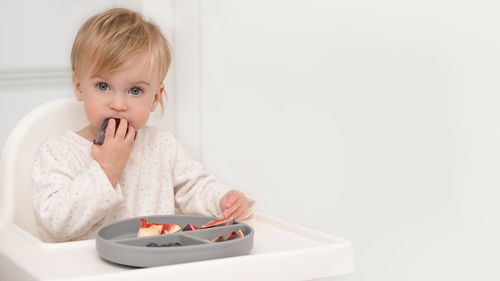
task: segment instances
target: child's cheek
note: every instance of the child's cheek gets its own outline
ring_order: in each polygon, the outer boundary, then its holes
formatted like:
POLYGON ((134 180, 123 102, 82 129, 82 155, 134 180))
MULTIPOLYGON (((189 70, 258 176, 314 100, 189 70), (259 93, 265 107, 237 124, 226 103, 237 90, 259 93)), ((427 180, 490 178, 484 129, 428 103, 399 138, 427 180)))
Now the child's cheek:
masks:
POLYGON ((98 103, 97 103, 91 99, 87 99, 83 102, 85 102, 85 112, 88 120, 91 125, 95 127, 99 127, 103 120, 104 120, 105 116, 100 116, 103 114, 103 110, 101 108, 98 103))
POLYGON ((144 127, 147 122, 149 115, 149 111, 141 110, 140 112, 136 112, 134 115, 134 118, 130 121, 130 125, 135 129, 137 130, 143 127, 144 127))

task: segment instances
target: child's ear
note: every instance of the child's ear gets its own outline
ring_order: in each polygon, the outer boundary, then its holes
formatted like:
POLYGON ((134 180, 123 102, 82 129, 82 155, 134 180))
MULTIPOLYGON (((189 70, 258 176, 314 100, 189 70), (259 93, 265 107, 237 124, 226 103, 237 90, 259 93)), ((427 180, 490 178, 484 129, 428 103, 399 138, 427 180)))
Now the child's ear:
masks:
POLYGON ((83 94, 81 88, 81 83, 79 79, 77 79, 77 78, 74 71, 72 73, 72 81, 75 94, 76 97, 78 101, 82 101, 83 99, 83 94))
POLYGON ((164 83, 161 83, 161 84, 158 88, 157 92, 155 93, 153 103, 151 108, 151 112, 155 111, 155 109, 159 102, 161 98, 161 96, 164 92, 164 83))

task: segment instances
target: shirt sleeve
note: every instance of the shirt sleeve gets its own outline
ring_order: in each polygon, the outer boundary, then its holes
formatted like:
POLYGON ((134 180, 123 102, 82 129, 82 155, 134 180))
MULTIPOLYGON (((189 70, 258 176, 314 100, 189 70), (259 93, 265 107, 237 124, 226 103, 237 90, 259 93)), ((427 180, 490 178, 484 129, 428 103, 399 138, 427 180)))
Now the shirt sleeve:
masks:
POLYGON ((70 155, 67 150, 61 148, 62 144, 55 140, 49 140, 41 145, 35 158, 32 177, 33 183, 33 200, 36 219, 40 225, 57 242, 70 240, 85 233, 94 225, 103 218, 110 209, 123 200, 119 183, 114 189, 97 161, 93 160, 89 163, 70 155))
POLYGON ((170 137, 174 143, 174 160, 172 164, 172 175, 176 205, 180 211, 187 214, 199 214, 218 217, 222 217, 222 211, 219 203, 221 199, 230 189, 213 175, 203 168, 201 164, 189 157, 182 146, 171 134, 170 137))

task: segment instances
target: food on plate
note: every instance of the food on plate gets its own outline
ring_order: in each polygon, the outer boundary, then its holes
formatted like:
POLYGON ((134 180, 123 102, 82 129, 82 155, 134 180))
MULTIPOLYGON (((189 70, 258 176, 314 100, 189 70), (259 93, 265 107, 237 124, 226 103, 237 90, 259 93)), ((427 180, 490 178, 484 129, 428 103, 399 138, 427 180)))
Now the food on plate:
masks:
POLYGON ((147 247, 177 247, 182 246, 181 244, 177 242, 173 243, 164 244, 158 245, 157 243, 153 242, 146 244, 147 247))
POLYGON ((226 217, 228 218, 224 218, 211 221, 206 223, 201 226, 202 229, 205 228, 221 226, 224 226, 234 224, 234 217, 226 217))
POLYGON ((137 234, 137 237, 141 237, 152 236, 171 233, 177 232, 182 230, 182 228, 178 225, 174 224, 170 224, 164 223, 166 224, 158 223, 148 223, 147 219, 141 219, 140 222, 140 226, 139 230, 137 234))
POLYGON ((227 235, 225 240, 228 241, 226 240, 231 240, 239 238, 243 238, 244 237, 244 233, 240 230, 236 230, 238 231, 232 231, 227 234, 229 235, 227 235))
MULTIPOLYGON (((190 231, 214 227, 231 225, 235 223, 234 218, 232 217, 228 217, 226 218, 218 219, 210 221, 204 224, 200 227, 190 223, 183 228, 177 224, 161 223, 150 223, 144 218, 140 220, 140 227, 137 234, 137 237, 143 237, 160 235, 165 234, 172 233, 180 231, 190 231)), ((242 230, 233 231, 228 234, 226 240, 223 236, 221 241, 236 239, 244 236, 242 230)))
POLYGON ((154 236, 162 234, 162 232, 163 226, 159 225, 152 225, 148 227, 140 227, 138 233, 137 232, 137 237, 141 237, 154 236))
POLYGON ((216 242, 220 242, 232 240, 245 237, 244 236, 244 234, 242 230, 239 230, 235 231, 230 231, 226 236, 226 238, 225 238, 221 235, 218 236, 211 240, 209 241, 216 242))
POLYGON ((182 230, 183 231, 188 231, 197 230, 201 228, 197 226, 190 223, 191 224, 187 224, 182 230))
POLYGON ((218 236, 210 241, 214 242, 221 242, 225 241, 224 237, 221 235, 218 236))

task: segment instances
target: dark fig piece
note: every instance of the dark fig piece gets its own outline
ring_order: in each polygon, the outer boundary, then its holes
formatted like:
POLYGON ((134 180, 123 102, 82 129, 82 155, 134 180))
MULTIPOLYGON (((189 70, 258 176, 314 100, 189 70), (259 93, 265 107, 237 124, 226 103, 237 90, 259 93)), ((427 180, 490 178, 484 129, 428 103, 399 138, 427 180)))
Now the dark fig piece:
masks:
POLYGON ((197 226, 192 224, 189 224, 185 226, 182 231, 189 231, 201 229, 197 226))
POLYGON ((232 240, 244 237, 244 235, 242 231, 240 230, 236 230, 238 231, 232 231, 228 233, 225 240, 227 241, 228 240, 232 240))
POLYGON ((235 231, 232 231, 228 233, 225 239, 226 240, 232 240, 238 238, 235 231))
POLYGON ((214 242, 221 242, 225 241, 223 236, 221 235, 218 236, 210 241, 214 242))
MULTIPOLYGON (((108 125, 109 121, 111 118, 106 118, 102 123, 99 128, 97 134, 96 139, 94 139, 94 144, 101 145, 103 144, 105 137, 105 132, 108 125)), ((115 120, 115 135, 118 128, 121 119, 116 118, 112 118, 115 120)), ((126 132, 127 134, 128 132, 128 127, 126 132)))
POLYGON ((213 227, 230 225, 234 223, 234 217, 227 217, 229 218, 224 218, 215 220, 208 222, 201 226, 201 228, 206 228, 213 227))

